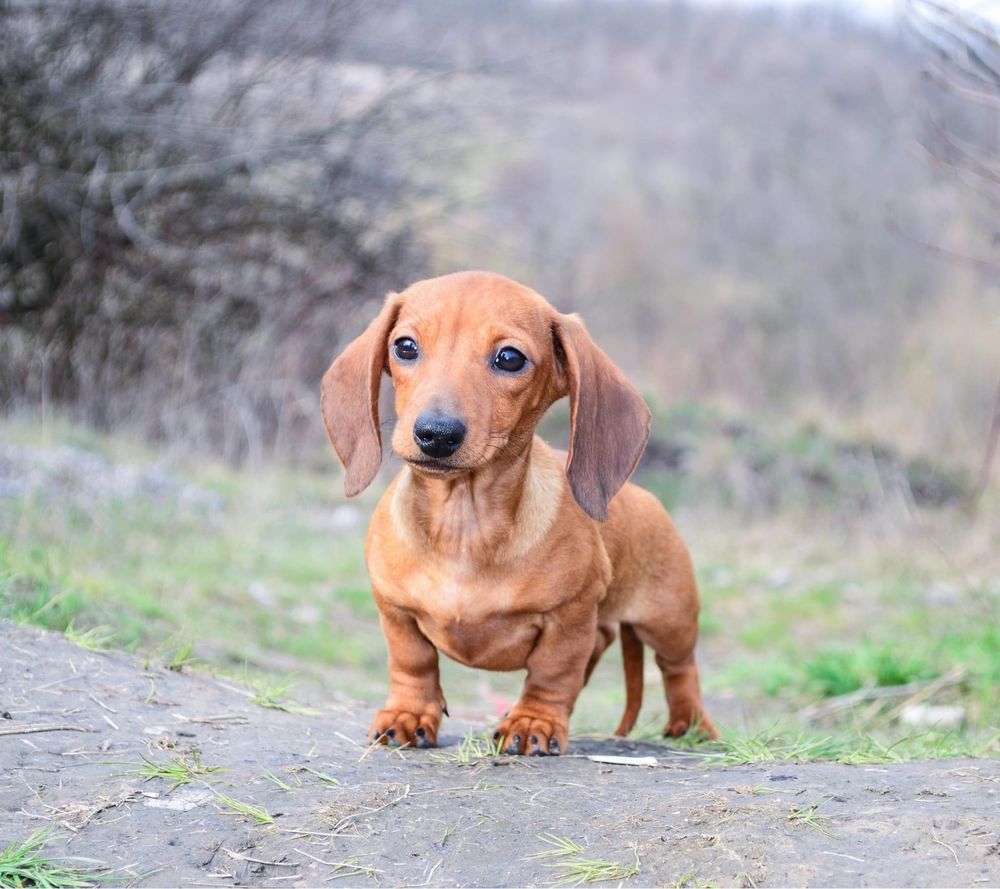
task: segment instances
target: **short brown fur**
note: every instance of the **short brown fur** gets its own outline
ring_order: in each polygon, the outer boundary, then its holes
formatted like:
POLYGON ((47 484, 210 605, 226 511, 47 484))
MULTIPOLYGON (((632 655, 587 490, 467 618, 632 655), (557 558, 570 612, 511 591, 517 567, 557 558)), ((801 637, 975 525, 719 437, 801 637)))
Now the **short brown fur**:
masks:
POLYGON ((694 656, 699 598, 688 550, 658 499, 628 481, 648 438, 649 412, 637 391, 592 340, 578 317, 559 314, 540 295, 500 275, 469 271, 417 283, 400 294, 390 294, 377 318, 334 362, 321 384, 324 423, 345 469, 345 490, 350 497, 370 484, 382 460, 378 398, 381 373, 390 373, 395 391, 397 420, 391 447, 407 464, 382 496, 370 524, 365 554, 389 652, 390 694, 370 729, 373 741, 434 747, 446 705, 437 670, 439 650, 464 664, 489 670, 528 670, 522 695, 496 729, 511 753, 558 753, 567 751, 570 712, 591 671, 621 625, 628 704, 617 733, 624 735, 635 725, 642 693, 642 645, 651 647, 662 673, 670 711, 664 734, 677 737, 693 727, 708 738, 716 733, 702 705, 694 656), (429 408, 462 418, 468 430, 453 456, 427 463, 412 436, 415 418, 429 408), (554 450, 534 435, 535 426, 552 402, 570 396, 571 440, 568 456, 554 450), (530 359, 524 372, 504 375, 490 365, 497 348, 513 346, 530 359), (391 345, 405 336, 419 345, 419 360, 403 362, 394 358, 391 345))

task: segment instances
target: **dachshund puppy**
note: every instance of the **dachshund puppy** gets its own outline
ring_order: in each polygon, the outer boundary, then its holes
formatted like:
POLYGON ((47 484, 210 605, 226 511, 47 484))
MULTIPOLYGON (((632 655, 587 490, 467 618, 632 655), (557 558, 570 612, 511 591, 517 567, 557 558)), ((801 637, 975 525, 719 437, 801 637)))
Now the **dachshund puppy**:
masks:
POLYGON ((435 747, 446 704, 439 680, 438 651, 466 665, 496 671, 528 670, 521 697, 496 729, 508 753, 555 754, 567 751, 569 718, 578 695, 620 626, 625 664, 626 708, 616 734, 626 735, 636 723, 643 687, 642 645, 652 648, 663 677, 670 715, 663 734, 678 737, 690 729, 712 738, 716 732, 702 706, 695 660, 699 598, 689 553, 671 520, 655 496, 627 482, 647 442, 651 417, 642 397, 591 338, 577 316, 560 314, 539 294, 504 277, 485 272, 464 272, 418 282, 400 294, 390 294, 371 325, 334 362, 322 379, 322 414, 332 444, 344 466, 347 497, 370 485, 383 459, 378 402, 382 373, 391 375, 398 420, 390 444, 406 465, 389 486, 374 512, 367 537, 366 560, 388 650, 390 694, 371 725, 371 739, 402 746, 435 747), (571 436, 568 454, 555 451, 533 434, 536 426, 553 401, 570 398, 571 436))

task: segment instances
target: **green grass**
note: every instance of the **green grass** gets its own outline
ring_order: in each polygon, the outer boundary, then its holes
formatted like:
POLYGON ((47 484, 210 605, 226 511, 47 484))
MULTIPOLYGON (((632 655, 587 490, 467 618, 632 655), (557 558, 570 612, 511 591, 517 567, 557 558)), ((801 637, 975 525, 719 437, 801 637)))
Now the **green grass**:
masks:
POLYGON ((111 649, 116 640, 116 633, 108 626, 97 626, 85 631, 78 631, 71 620, 64 633, 67 639, 74 644, 82 648, 93 651, 107 651, 111 649))
MULTIPOLYGON (((968 649, 975 644, 976 631, 970 628, 959 642, 959 649, 953 658, 933 654, 928 646, 909 646, 900 642, 884 642, 876 644, 866 639, 854 640, 851 644, 827 645, 809 655, 796 658, 781 650, 788 646, 784 641, 768 650, 767 640, 785 640, 796 622, 794 615, 783 614, 771 616, 774 626, 767 634, 760 637, 745 630, 740 633, 739 641, 753 640, 749 647, 763 651, 761 657, 734 659, 721 676, 714 677, 713 682, 748 682, 766 695, 773 697, 795 695, 826 698, 844 695, 859 689, 901 685, 933 678, 956 661, 968 660, 968 649)), ((996 669, 996 665, 986 665, 986 669, 996 669)), ((759 620, 754 626, 762 626, 759 620)))
POLYGON ((735 765, 782 761, 803 761, 817 759, 833 759, 837 757, 839 749, 835 741, 828 736, 811 737, 800 733, 794 736, 761 733, 754 735, 744 735, 723 730, 721 740, 704 745, 699 752, 720 765, 735 765))
POLYGON ((989 729, 977 733, 926 731, 899 736, 893 739, 881 739, 870 736, 858 736, 852 744, 843 742, 836 758, 839 762, 857 765, 908 762, 918 760, 987 757, 1000 758, 1000 729, 989 729))
POLYGON ((922 657, 900 646, 863 644, 852 647, 829 647, 818 652, 802 665, 805 681, 818 695, 826 697, 843 695, 864 687, 902 685, 930 677, 933 671, 922 657))
MULTIPOLYGON (((720 740, 697 745, 684 744, 714 765, 725 766, 777 762, 821 760, 860 765, 910 762, 916 760, 1000 756, 1000 730, 986 731, 976 735, 931 731, 918 732, 888 740, 862 733, 840 730, 825 735, 773 728, 771 730, 750 734, 722 729, 720 740)), ((668 742, 675 747, 678 742, 668 742)))
MULTIPOLYGON (((921 513, 919 529, 880 536, 864 516, 789 504, 781 512, 747 523, 738 511, 698 507, 697 492, 673 489, 675 516, 693 552, 702 592, 702 684, 708 695, 735 698, 755 717, 715 751, 733 762, 808 755, 852 761, 891 761, 896 757, 996 754, 996 715, 1000 710, 1000 561, 995 552, 996 522, 984 513, 974 528, 951 512, 921 513), (876 712, 864 704, 813 724, 799 716, 819 701, 861 689, 930 681, 961 665, 966 676, 928 702, 962 705, 967 718, 953 735, 917 731, 882 719, 903 697, 876 712), (789 726, 781 739, 767 727, 776 723, 789 726)), ((54 502, 33 496, 4 501, 0 514, 0 617, 61 632, 85 648, 123 647, 177 670, 205 669, 244 681, 258 706, 298 713, 310 712, 290 698, 292 671, 311 689, 320 684, 351 688, 352 697, 376 702, 386 690, 385 648, 363 562, 366 517, 380 492, 375 485, 357 504, 357 524, 346 528, 330 520, 344 505, 333 455, 321 470, 261 466, 244 473, 211 464, 172 465, 171 476, 222 498, 217 512, 186 508, 178 498, 54 502)), ((442 684, 452 705, 479 713, 486 737, 473 736, 433 756, 460 764, 491 755, 491 729, 520 691, 521 676, 471 670, 441 658, 442 684)), ((608 733, 618 721, 624 701, 620 648, 611 647, 574 708, 573 732, 608 733)), ((78 429, 58 427, 55 440, 136 465, 154 464, 160 456, 141 446, 78 429)), ((693 447, 725 418, 707 406, 680 405, 671 412, 672 436, 693 447)), ((823 438, 808 432, 783 444, 798 461, 820 468, 833 458, 823 438)), ((641 719, 654 737, 667 716, 659 682, 649 682, 641 719)), ((0 423, 4 438, 47 447, 30 428, 10 429, 0 423)))
POLYGON ((717 884, 700 878, 696 874, 690 873, 682 876, 673 884, 674 889, 716 889, 717 884))
POLYGON ((502 752, 506 739, 502 737, 494 741, 490 734, 478 734, 470 732, 464 736, 457 747, 431 752, 431 759, 437 762, 448 763, 468 764, 483 758, 499 756, 502 752))
MULTIPOLYGON (((709 694, 726 693, 754 703, 751 708, 760 715, 750 733, 777 717, 786 723, 818 701, 864 690, 930 682, 962 666, 965 679, 936 694, 930 703, 959 704, 967 710, 963 730, 972 745, 997 726, 995 715, 1000 709, 1000 581, 970 580, 959 567, 965 560, 976 566, 967 573, 992 578, 1000 577, 1000 563, 982 559, 983 546, 968 529, 961 530, 961 516, 942 516, 931 547, 925 539, 900 544, 868 543, 855 531, 828 529, 791 543, 787 521, 773 522, 762 533, 767 545, 747 556, 744 546, 719 540, 715 530, 704 540, 692 539, 692 547, 709 555, 698 572, 709 629, 702 637, 702 648, 714 665, 703 674, 703 686, 709 694), (973 556, 962 555, 968 546, 973 556)), ((904 696, 884 699, 881 709, 864 700, 823 722, 822 730, 834 733, 884 732, 883 715, 907 700, 904 696)), ((981 541, 994 535, 988 525, 977 531, 981 541)), ((910 730, 895 725, 896 740, 910 730)))
POLYGON ((274 818, 268 813, 266 809, 246 802, 240 801, 225 795, 217 793, 216 798, 219 803, 232 814, 248 818, 261 826, 266 826, 274 823, 274 818))
POLYGON ((324 881, 329 882, 340 879, 364 876, 369 879, 384 873, 384 871, 361 864, 359 857, 353 856, 339 862, 323 861, 308 854, 307 856, 331 868, 324 881))
POLYGON ((181 672, 185 666, 189 664, 192 657, 194 645, 191 641, 182 645, 171 655, 166 664, 167 668, 174 672, 181 672))
POLYGON ((160 779, 171 782, 169 790, 173 790, 180 786, 191 783, 213 773, 220 771, 220 767, 202 765, 199 754, 193 751, 189 756, 174 756, 163 762, 157 762, 141 756, 141 763, 136 763, 137 768, 127 773, 139 776, 147 779, 160 779))
POLYGON ((548 847, 527 856, 527 860, 543 861, 544 866, 556 869, 555 882, 559 884, 572 884, 627 880, 639 873, 639 859, 637 850, 633 847, 632 851, 635 857, 635 864, 624 865, 609 861, 583 857, 584 848, 570 838, 549 834, 542 834, 537 837, 548 847))
POLYGON ((100 867, 94 868, 100 863, 91 859, 56 857, 47 856, 43 852, 44 845, 53 836, 51 827, 33 832, 24 842, 11 844, 0 853, 0 887, 38 887, 42 889, 52 889, 94 886, 97 882, 108 881, 100 867), (71 864, 75 861, 83 864, 71 864))
POLYGON ((318 716, 320 711, 306 707, 297 704, 287 698, 287 693, 294 687, 295 682, 291 680, 276 684, 273 684, 263 680, 247 680, 246 683, 252 690, 251 702, 261 707, 304 716, 318 716))
POLYGON ((314 776, 322 783, 331 786, 340 786, 341 782, 336 778, 319 770, 317 770, 307 766, 302 766, 297 770, 305 772, 314 776))
MULTIPOLYGON (((327 516, 342 503, 332 454, 328 473, 272 469, 245 474, 210 465, 174 468, 174 477, 224 497, 218 513, 186 508, 175 499, 78 502, 71 496, 54 503, 35 496, 6 501, 0 511, 0 617, 69 634, 79 644, 104 646, 113 630, 116 647, 148 653, 183 638, 183 647, 167 656, 172 668, 186 667, 195 652, 208 667, 245 662, 265 666, 272 653, 296 658, 320 671, 330 666, 368 675, 384 665, 384 650, 363 562, 364 514, 355 529, 331 529, 327 516), (330 632, 333 625, 352 632, 330 632), (200 650, 210 640, 210 654, 200 650)), ((156 455, 130 447, 126 458, 134 464, 153 463, 156 455)), ((106 440, 106 451, 115 452, 115 440, 106 440)), ((376 688, 371 680, 361 689, 376 688)))
POLYGON ((472 792, 487 792, 499 789, 502 785, 491 782, 481 777, 472 787, 472 792))
POLYGON ((274 785, 279 790, 284 792, 291 791, 291 786, 286 782, 265 768, 262 767, 263 777, 274 785))
POLYGON ((820 806, 826 797, 813 803, 805 806, 793 807, 787 816, 787 820, 793 824, 807 826, 819 832, 832 839, 840 838, 830 830, 828 825, 833 819, 819 812, 820 806))

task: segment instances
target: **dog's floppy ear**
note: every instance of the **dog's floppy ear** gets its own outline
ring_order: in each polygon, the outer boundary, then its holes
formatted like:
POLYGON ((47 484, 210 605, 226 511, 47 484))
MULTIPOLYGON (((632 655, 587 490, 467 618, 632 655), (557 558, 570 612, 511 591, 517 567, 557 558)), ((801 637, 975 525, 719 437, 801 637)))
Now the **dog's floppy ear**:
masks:
POLYGON ((571 433, 567 466, 568 480, 576 501, 595 520, 606 521, 608 503, 629 478, 636 466, 649 437, 651 414, 638 391, 591 338, 580 319, 572 315, 559 315, 552 328, 557 362, 566 379, 566 387, 570 400, 571 433))
POLYGON ((333 446, 345 469, 345 492, 348 497, 354 496, 369 485, 378 471, 382 457, 380 422, 378 410, 381 376, 387 365, 387 339, 398 316, 400 303, 398 294, 390 293, 379 314, 369 325, 334 361, 323 377, 321 385, 321 409, 326 430, 333 446))

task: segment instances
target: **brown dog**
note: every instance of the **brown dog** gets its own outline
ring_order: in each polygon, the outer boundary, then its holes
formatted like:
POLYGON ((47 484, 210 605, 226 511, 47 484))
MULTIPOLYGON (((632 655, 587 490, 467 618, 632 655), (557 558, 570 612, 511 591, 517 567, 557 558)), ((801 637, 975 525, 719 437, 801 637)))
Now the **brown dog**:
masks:
POLYGON ((345 490, 352 497, 370 484, 382 460, 378 398, 383 371, 392 377, 398 418, 391 447, 407 464, 382 496, 370 524, 365 555, 389 651, 390 695, 372 724, 371 739, 400 745, 435 746, 446 703, 439 683, 438 650, 468 666, 501 671, 528 669, 523 693, 496 730, 510 753, 559 753, 567 750, 569 718, 577 696, 621 625, 627 705, 616 734, 627 734, 637 719, 643 687, 642 644, 652 647, 663 676, 670 713, 663 734, 677 737, 693 727, 709 738, 716 733, 702 706, 694 655, 700 601, 688 552, 668 514, 651 494, 627 482, 648 439, 650 414, 639 393, 592 340, 578 317, 559 314, 537 293, 499 275, 469 271, 420 282, 400 294, 390 294, 377 318, 333 363, 322 381, 322 412, 330 440, 346 469, 345 490), (552 402, 570 396, 571 436, 568 458, 533 435, 537 424, 552 402))

